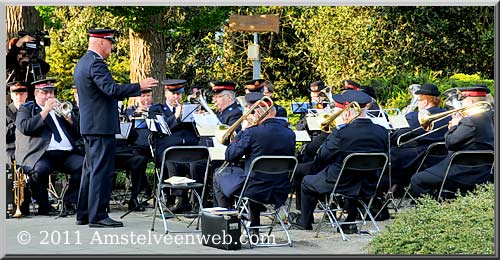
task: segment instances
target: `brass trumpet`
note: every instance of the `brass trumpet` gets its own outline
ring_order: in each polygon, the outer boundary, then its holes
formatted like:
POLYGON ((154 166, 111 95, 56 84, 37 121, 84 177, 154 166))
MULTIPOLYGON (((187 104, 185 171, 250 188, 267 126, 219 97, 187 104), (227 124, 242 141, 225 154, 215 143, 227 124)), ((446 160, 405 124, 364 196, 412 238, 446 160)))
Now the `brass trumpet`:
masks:
POLYGON ((435 114, 430 114, 429 110, 423 110, 419 112, 418 117, 419 122, 421 126, 399 136, 397 140, 397 145, 400 146, 413 142, 423 137, 440 130, 449 125, 444 125, 435 129, 434 128, 435 123, 455 113, 465 114, 469 115, 473 115, 485 112, 492 110, 492 106, 489 102, 485 101, 480 101, 465 107, 458 108, 443 112, 435 114), (421 129, 427 132, 404 142, 401 142, 402 137, 409 135, 421 129))
POLYGON ((259 124, 262 119, 268 114, 270 110, 273 106, 273 101, 267 96, 263 96, 260 100, 256 102, 234 123, 230 126, 223 124, 218 126, 215 136, 216 136, 218 141, 222 144, 227 145, 235 134, 235 131, 250 114, 252 114, 255 109, 259 108, 259 106, 264 105, 265 109, 264 113, 254 122, 251 123, 251 127, 252 126, 259 124))
POLYGON ((54 111, 58 116, 63 117, 70 115, 72 111, 73 107, 72 103, 68 101, 66 101, 62 102, 56 99, 56 104, 53 108, 54 111))
POLYGON ((16 163, 15 159, 13 163, 14 171, 13 189, 14 195, 14 201, 16 206, 16 210, 14 215, 13 216, 13 217, 18 218, 22 216, 22 213, 20 209, 21 205, 24 201, 24 189, 26 185, 26 177, 24 173, 22 168, 18 169, 17 170, 16 163))
MULTIPOLYGON (((361 109, 358 103, 354 101, 345 106, 342 110, 337 112, 330 115, 326 114, 320 115, 325 119, 323 120, 325 121, 321 122, 320 127, 322 131, 327 133, 331 133, 334 128, 336 127, 336 123, 335 121, 338 116, 339 116, 348 109, 349 109, 353 108, 357 112, 357 116, 353 118, 353 119, 359 116, 361 112, 361 109)), ((347 124, 348 123, 353 120, 351 119, 347 124)))

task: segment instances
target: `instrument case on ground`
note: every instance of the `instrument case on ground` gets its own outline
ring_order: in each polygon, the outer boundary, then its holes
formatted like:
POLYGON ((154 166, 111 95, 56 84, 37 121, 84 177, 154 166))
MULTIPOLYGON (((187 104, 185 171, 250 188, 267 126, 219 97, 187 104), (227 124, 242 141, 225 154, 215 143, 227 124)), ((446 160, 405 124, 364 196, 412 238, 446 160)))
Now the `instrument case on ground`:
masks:
POLYGON ((241 223, 239 218, 237 214, 228 215, 224 215, 214 214, 207 212, 202 212, 201 221, 202 234, 204 237, 202 240, 203 245, 216 248, 227 250, 237 250, 241 249, 241 244, 240 240, 241 234, 241 223))

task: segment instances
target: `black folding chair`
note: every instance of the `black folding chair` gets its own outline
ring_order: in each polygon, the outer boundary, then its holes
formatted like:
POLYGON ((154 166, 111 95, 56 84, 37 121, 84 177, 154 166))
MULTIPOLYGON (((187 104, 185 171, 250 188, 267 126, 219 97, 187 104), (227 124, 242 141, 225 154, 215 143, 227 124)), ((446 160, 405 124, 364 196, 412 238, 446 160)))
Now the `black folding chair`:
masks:
MULTIPOLYGON (((268 214, 267 215, 272 217, 271 225, 250 226, 242 223, 249 240, 251 246, 265 247, 268 246, 292 246, 292 240, 280 212, 282 209, 286 218, 288 215, 286 208, 287 199, 284 197, 285 205, 278 205, 268 201, 259 201, 246 195, 247 190, 254 185, 251 176, 260 175, 276 175, 272 178, 278 178, 278 175, 285 176, 291 183, 298 162, 295 156, 259 156, 253 160, 248 171, 248 173, 235 207, 239 212, 239 216, 249 213, 248 203, 250 202, 257 203, 264 206, 267 210, 268 214), (276 223, 276 220, 278 220, 283 231, 285 231, 287 238, 287 243, 271 243, 268 241, 252 241, 251 236, 250 229, 268 229, 267 237, 269 238, 273 230, 276 223)), ((262 213, 261 216, 266 215, 266 213, 262 213)))
POLYGON ((164 189, 176 189, 191 190, 193 195, 196 197, 199 207, 197 216, 188 226, 189 228, 196 219, 197 221, 196 231, 197 229, 198 231, 200 218, 203 206, 202 199, 205 193, 208 172, 210 161, 210 157, 208 148, 204 146, 175 146, 167 148, 163 153, 161 172, 157 180, 155 200, 155 207, 152 226, 151 230, 154 231, 155 222, 157 209, 159 208, 163 221, 165 233, 169 232, 165 215, 165 210, 171 211, 166 207, 167 203, 164 189), (196 161, 205 161, 206 165, 204 173, 204 183, 198 183, 196 182, 183 185, 174 185, 164 182, 163 179, 167 170, 167 163, 183 163, 187 164, 196 161), (196 189, 202 188, 202 193, 201 198, 196 189))
MULTIPOLYGON (((449 189, 449 187, 445 188, 446 182, 450 171, 453 171, 454 167, 464 167, 471 171, 483 171, 487 166, 486 172, 490 173, 492 168, 494 164, 494 150, 465 150, 463 151, 458 151, 453 153, 451 157, 450 161, 447 167, 444 178, 440 187, 437 197, 437 201, 441 202, 443 199, 442 197, 445 193, 449 195, 448 197, 454 197, 456 190, 449 189)), ((460 191, 465 192, 473 188, 475 184, 481 184, 479 183, 472 183, 466 187, 462 187, 460 191)))
POLYGON ((329 195, 325 195, 325 204, 319 199, 319 206, 323 213, 322 217, 316 228, 316 236, 317 238, 326 215, 328 216, 330 225, 334 228, 338 228, 344 241, 348 240, 341 226, 343 224, 359 224, 360 221, 340 221, 336 214, 338 212, 344 212, 339 199, 352 199, 357 201, 364 211, 364 214, 358 206, 358 211, 362 219, 362 226, 366 224, 366 216, 369 217, 377 232, 381 230, 370 211, 371 204, 378 188, 388 161, 388 156, 384 153, 350 153, 343 161, 342 167, 340 171, 332 191, 329 195), (378 182, 371 184, 375 187, 370 189, 362 186, 361 189, 365 193, 361 196, 350 196, 337 190, 338 185, 345 182, 345 172, 349 170, 349 184, 366 181, 365 180, 370 177, 378 182), (364 202, 369 200, 368 205, 364 202), (368 177, 367 174, 374 174, 368 177), (376 174, 380 175, 377 178, 376 174))
MULTIPOLYGON (((444 159, 448 155, 448 151, 446 147, 445 142, 436 142, 429 145, 417 169, 414 174, 424 170, 436 164, 444 159)), ((408 196, 411 201, 415 203, 416 199, 409 193, 410 188, 411 188, 409 183, 405 188, 405 191, 402 197, 396 207, 399 209, 402 205, 407 196, 408 196)))

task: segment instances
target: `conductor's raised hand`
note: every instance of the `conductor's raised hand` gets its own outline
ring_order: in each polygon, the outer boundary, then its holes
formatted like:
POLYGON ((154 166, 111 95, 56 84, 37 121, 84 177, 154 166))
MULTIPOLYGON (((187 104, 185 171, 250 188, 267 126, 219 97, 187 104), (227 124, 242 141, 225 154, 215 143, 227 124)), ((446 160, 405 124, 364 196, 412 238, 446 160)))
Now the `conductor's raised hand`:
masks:
POLYGON ((149 77, 139 82, 141 90, 149 89, 157 86, 159 81, 153 78, 149 77))

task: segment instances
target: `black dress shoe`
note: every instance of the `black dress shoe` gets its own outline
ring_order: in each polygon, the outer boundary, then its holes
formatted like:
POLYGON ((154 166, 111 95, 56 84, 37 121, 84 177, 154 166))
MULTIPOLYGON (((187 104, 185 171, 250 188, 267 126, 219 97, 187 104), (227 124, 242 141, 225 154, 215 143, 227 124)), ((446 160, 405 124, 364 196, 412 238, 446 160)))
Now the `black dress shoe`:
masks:
POLYGON ((77 220, 76 223, 76 225, 88 225, 89 224, 88 220, 77 220))
POLYGON ((94 223, 89 223, 89 227, 95 227, 102 228, 111 227, 109 228, 123 227, 123 222, 116 221, 108 217, 108 218, 98 221, 94 223))
POLYGON ((128 204, 128 210, 132 210, 141 212, 145 211, 145 209, 143 205, 139 203, 137 199, 131 199, 128 204))
POLYGON ((50 205, 48 209, 40 209, 39 207, 38 211, 38 215, 49 216, 55 216, 59 214, 59 211, 58 211, 51 206, 50 205))
MULTIPOLYGON (((351 234, 358 233, 357 225, 355 224, 342 224, 340 225, 342 229, 344 234, 351 234)), ((337 231, 340 232, 339 228, 337 228, 337 231)))
POLYGON ((288 216, 290 224, 295 228, 293 229, 302 230, 312 230, 312 225, 308 227, 304 226, 301 220, 301 215, 297 213, 293 212, 290 212, 288 216))
POLYGON ((175 206, 170 209, 174 214, 179 214, 184 212, 188 212, 192 210, 192 207, 190 203, 189 202, 185 202, 183 203, 179 203, 175 205, 175 206))

